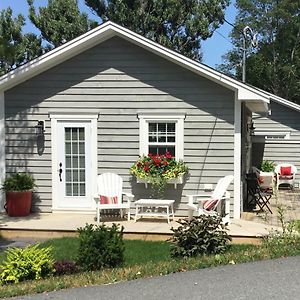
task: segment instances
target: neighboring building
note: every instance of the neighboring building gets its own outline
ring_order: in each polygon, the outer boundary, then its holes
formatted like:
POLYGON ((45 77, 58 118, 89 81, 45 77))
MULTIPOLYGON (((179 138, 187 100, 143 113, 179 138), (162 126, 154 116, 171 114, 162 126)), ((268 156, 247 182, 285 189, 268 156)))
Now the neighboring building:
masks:
MULTIPOLYGON (((296 166, 300 173, 300 106, 296 104, 279 97, 272 95, 271 99, 270 108, 271 108, 270 113, 261 115, 257 114, 253 115, 253 123, 255 128, 253 138, 252 161, 255 166, 259 167, 263 159, 273 161, 277 164, 282 163, 290 163, 296 166)), ((299 178, 296 173, 296 185, 299 185, 299 178)))
POLYGON ((62 210, 75 211, 90 211, 96 209, 92 196, 96 189, 96 174, 111 171, 123 176, 126 190, 132 191, 136 198, 145 197, 148 192, 143 184, 137 183, 129 174, 129 168, 141 153, 147 154, 149 149, 168 148, 179 159, 184 159, 190 170, 190 175, 184 184, 168 188, 168 197, 176 199, 176 215, 186 215, 186 195, 196 193, 206 184, 215 185, 219 178, 228 174, 235 174, 232 196, 232 217, 239 218, 242 204, 241 186, 245 174, 251 163, 250 150, 251 112, 267 113, 270 95, 240 82, 162 46, 111 22, 107 22, 98 27, 1 77, 0 84, 0 185, 6 174, 17 171, 33 173, 38 186, 34 204, 35 210, 45 212, 62 210), (156 132, 163 132, 176 138, 149 143, 149 127, 156 132), (44 125, 44 135, 35 135, 37 123, 44 125))

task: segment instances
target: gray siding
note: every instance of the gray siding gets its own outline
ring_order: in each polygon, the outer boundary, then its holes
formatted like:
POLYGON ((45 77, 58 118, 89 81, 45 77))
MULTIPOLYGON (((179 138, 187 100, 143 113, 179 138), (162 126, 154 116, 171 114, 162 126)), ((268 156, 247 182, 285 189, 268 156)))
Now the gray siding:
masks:
POLYGON ((100 113, 98 124, 98 173, 112 171, 121 175, 125 182, 125 188, 132 191, 137 197, 145 196, 147 192, 142 184, 136 184, 129 174, 129 168, 139 155, 139 123, 137 117, 137 112, 181 112, 186 113, 184 136, 184 152, 185 160, 190 169, 190 177, 184 186, 179 186, 177 190, 169 187, 167 197, 176 198, 176 210, 179 215, 184 213, 187 194, 195 193, 206 183, 215 184, 220 177, 229 174, 233 174, 233 128, 234 96, 232 92, 214 83, 144 50, 120 38, 113 38, 21 84, 5 93, 6 131, 6 163, 7 171, 28 171, 33 173, 37 179, 39 199, 36 200, 36 209, 43 211, 51 211, 51 131, 48 110, 79 112, 83 109, 100 113), (38 155, 34 127, 38 120, 45 120, 46 129, 43 154, 38 155))
MULTIPOLYGON (((272 115, 268 117, 263 117, 258 115, 254 117, 256 132, 275 132, 290 133, 290 139, 278 140, 266 140, 263 138, 257 139, 256 137, 254 140, 253 163, 257 165, 263 160, 273 160, 276 164, 281 163, 291 163, 295 165, 300 173, 300 112, 294 110, 274 102, 271 102, 272 115)), ((295 178, 299 181, 300 178, 298 173, 295 178)))

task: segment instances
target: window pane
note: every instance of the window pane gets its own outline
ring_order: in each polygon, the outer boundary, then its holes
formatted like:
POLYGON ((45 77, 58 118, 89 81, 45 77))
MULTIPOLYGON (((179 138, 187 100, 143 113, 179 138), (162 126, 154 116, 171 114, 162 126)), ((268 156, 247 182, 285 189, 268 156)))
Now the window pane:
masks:
POLYGON ((157 135, 155 134, 149 134, 149 142, 157 142, 157 135))
POLYGON ((168 133, 175 133, 175 123, 167 123, 167 129, 168 133))
POLYGON ((85 185, 86 184, 82 183, 80 185, 80 196, 85 196, 85 185))
POLYGON ((72 140, 78 140, 78 129, 76 128, 72 128, 72 140))
POLYGON ((79 152, 80 154, 84 154, 85 152, 85 146, 84 142, 80 142, 79 145, 79 152))
POLYGON ((66 182, 71 182, 72 180, 71 170, 66 170, 66 179, 65 177, 66 182))
POLYGON ((78 143, 77 142, 73 142, 72 145, 72 150, 73 154, 78 154, 78 143))
POLYGON ((66 142, 65 145, 65 150, 66 154, 71 154, 71 143, 70 142, 66 142))
POLYGON ((79 180, 78 175, 78 170, 73 170, 73 181, 76 182, 74 181, 78 182, 78 178, 79 180))
POLYGON ((68 142, 71 138, 71 129, 69 128, 65 128, 65 140, 68 140, 68 142))
POLYGON ((166 123, 158 123, 158 132, 166 132, 166 123))
POLYGON ((78 156, 73 156, 72 163, 73 161, 73 168, 78 168, 78 156))
POLYGON ((78 183, 73 183, 73 196, 78 196, 79 194, 79 190, 78 183))
POLYGON ((72 187, 71 183, 66 183, 66 196, 72 196, 72 187))
POLYGON ((163 143, 167 142, 166 141, 166 136, 163 136, 159 135, 158 140, 158 142, 163 143))
POLYGON ((175 143, 175 136, 168 136, 167 138, 167 142, 171 143, 175 143))
POLYGON ((79 128, 79 139, 80 141, 84 141, 85 140, 84 129, 85 128, 79 128))
POLYGON ((66 168, 71 168, 71 157, 70 156, 66 156, 66 168))
POLYGON ((85 168, 85 157, 84 156, 80 156, 79 159, 79 167, 81 168, 85 168))
POLYGON ((166 152, 167 150, 174 158, 175 156, 175 146, 167 146, 166 152))
POLYGON ((80 170, 80 175, 79 180, 82 182, 86 181, 85 180, 85 170, 80 170))
POLYGON ((157 123, 149 123, 149 132, 157 132, 157 123))

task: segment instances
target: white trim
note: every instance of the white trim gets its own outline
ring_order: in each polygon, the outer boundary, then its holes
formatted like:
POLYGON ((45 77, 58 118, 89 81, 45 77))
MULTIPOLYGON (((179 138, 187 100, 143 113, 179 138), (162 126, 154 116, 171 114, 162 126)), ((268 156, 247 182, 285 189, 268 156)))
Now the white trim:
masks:
MULTIPOLYGON (((97 153, 97 120, 99 115, 94 113, 81 115, 77 114, 77 115, 68 114, 64 112, 64 114, 56 113, 50 113, 51 123, 51 147, 52 169, 52 210, 65 210, 59 207, 58 198, 57 173, 58 160, 57 153, 57 137, 58 139, 57 127, 58 121, 68 121, 72 120, 77 121, 83 120, 91 122, 91 157, 92 187, 92 192, 90 196, 92 199, 92 195, 96 193, 97 185, 98 164, 97 153)), ((96 203, 93 202, 95 206, 90 209, 92 210, 96 210, 96 203)), ((74 208, 74 210, 78 210, 78 208, 74 208)), ((67 210, 71 210, 69 207, 67 210)))
POLYGON ((119 36, 135 44, 191 71, 207 78, 234 91, 238 91, 238 100, 243 101, 258 101, 263 102, 259 110, 266 111, 265 103, 269 103, 270 96, 262 91, 247 85, 239 81, 217 71, 209 67, 199 63, 163 46, 112 22, 108 21, 99 26, 51 51, 16 69, 0 77, 0 89, 6 90, 32 77, 37 75, 62 62, 114 36, 119 36))
POLYGON ((70 113, 63 111, 65 112, 50 112, 49 114, 49 118, 52 119, 71 120, 85 120, 98 119, 99 117, 99 113, 89 112, 82 112, 79 114, 75 114, 71 112, 70 113))
MULTIPOLYGON (((5 179, 6 172, 5 167, 6 167, 5 156, 5 101, 4 92, 0 92, 0 187, 2 187, 2 185, 5 179)), ((5 195, 0 189, 0 212, 4 211, 5 195)))
POLYGON ((137 116, 139 120, 139 155, 148 155, 148 123, 152 121, 164 121, 168 122, 173 121, 176 127, 176 136, 175 155, 176 159, 184 160, 184 125, 185 113, 177 113, 179 114, 173 113, 168 114, 166 113, 159 113, 155 114, 151 113, 146 113, 140 112, 137 116))
POLYGON ((241 204, 242 199, 241 194, 241 124, 242 120, 241 107, 241 103, 242 102, 238 101, 237 96, 235 96, 234 115, 234 200, 233 215, 234 219, 240 219, 242 205, 241 204))

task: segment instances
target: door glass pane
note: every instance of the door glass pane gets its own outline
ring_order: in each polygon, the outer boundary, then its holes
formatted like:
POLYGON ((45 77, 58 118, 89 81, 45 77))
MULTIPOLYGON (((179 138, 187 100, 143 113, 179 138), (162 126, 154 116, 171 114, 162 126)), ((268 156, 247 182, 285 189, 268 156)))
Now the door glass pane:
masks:
POLYGON ((86 196, 85 173, 85 128, 74 128, 76 127, 68 128, 66 126, 65 131, 65 186, 66 196, 86 196))

